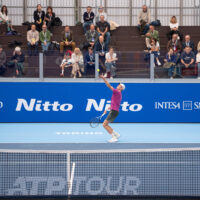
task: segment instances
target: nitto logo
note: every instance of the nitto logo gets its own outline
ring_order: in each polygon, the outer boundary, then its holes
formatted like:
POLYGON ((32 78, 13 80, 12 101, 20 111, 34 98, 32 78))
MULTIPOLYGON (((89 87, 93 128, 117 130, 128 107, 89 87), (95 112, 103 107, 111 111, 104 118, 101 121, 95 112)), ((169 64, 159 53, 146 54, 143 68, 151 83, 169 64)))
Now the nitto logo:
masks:
MULTIPOLYGON (((61 104, 57 101, 52 102, 48 101, 44 101, 35 99, 30 99, 30 101, 28 101, 24 99, 18 99, 17 102, 16 111, 18 111, 18 112, 23 110, 31 112, 34 111, 41 112, 43 111, 48 112, 52 111, 57 112, 59 111, 68 112, 73 110, 73 105, 69 103, 61 104)), ((86 111, 91 111, 92 107, 93 108, 97 111, 102 111, 110 106, 111 101, 106 101, 105 99, 101 99, 100 102, 98 102, 94 99, 88 99, 88 101, 86 107, 86 111)), ((140 104, 130 104, 127 102, 123 102, 121 105, 121 110, 125 112, 131 111, 134 112, 138 112, 142 110, 143 108, 144 107, 140 104)))
POLYGON ((57 112, 60 111, 67 112, 72 110, 73 109, 73 105, 71 104, 61 104, 57 101, 55 101, 52 103, 51 103, 48 101, 42 102, 44 101, 33 99, 31 99, 30 102, 28 102, 24 99, 18 99, 16 110, 17 111, 21 111, 23 109, 27 111, 39 111, 37 112, 46 111, 46 112, 53 111, 57 112))
MULTIPOLYGON (((110 105, 111 101, 106 101, 105 99, 101 99, 99 103, 94 99, 88 99, 87 108, 86 106, 86 111, 91 111, 92 107, 93 108, 97 111, 103 111, 103 109, 106 109, 111 106, 110 105)), ((131 111, 134 112, 138 112, 142 110, 143 108, 144 107, 140 104, 130 104, 127 102, 123 102, 121 105, 121 110, 125 112, 131 111)))
POLYGON ((3 107, 3 103, 4 102, 0 101, 0 109, 4 108, 3 107))

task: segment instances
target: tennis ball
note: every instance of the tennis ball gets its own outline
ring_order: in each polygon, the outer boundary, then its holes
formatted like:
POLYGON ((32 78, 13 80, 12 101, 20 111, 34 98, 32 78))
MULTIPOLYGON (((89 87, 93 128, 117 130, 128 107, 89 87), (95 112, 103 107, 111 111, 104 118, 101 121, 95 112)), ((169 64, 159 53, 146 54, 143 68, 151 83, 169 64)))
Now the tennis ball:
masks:
POLYGON ((100 72, 100 69, 97 69, 97 72, 100 72))

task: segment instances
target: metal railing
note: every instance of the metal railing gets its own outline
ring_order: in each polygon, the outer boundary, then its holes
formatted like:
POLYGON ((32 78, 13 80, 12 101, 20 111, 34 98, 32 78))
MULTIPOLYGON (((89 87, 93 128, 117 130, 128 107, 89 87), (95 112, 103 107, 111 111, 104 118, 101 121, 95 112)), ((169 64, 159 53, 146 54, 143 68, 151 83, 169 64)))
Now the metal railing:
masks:
MULTIPOLYGON (((99 77, 100 73, 106 74, 106 68, 102 69, 102 65, 100 63, 99 55, 97 52, 95 55, 95 68, 91 70, 86 76, 83 72, 82 78, 78 78, 74 79, 71 75, 72 68, 66 68, 65 77, 60 77, 61 70, 60 65, 62 57, 57 55, 44 55, 43 53, 39 53, 39 56, 35 56, 31 57, 25 56, 24 70, 20 78, 14 75, 15 71, 15 67, 9 68, 8 66, 7 71, 8 71, 6 75, 0 76, 0 82, 49 82, 98 82, 100 81, 99 77), (56 62, 51 62, 54 60, 56 62)), ((109 81, 114 82, 148 82, 152 83, 161 82, 169 82, 182 83, 189 82, 196 83, 200 81, 197 77, 197 73, 198 69, 197 66, 189 71, 187 70, 182 73, 183 77, 174 77, 173 81, 169 75, 169 71, 162 66, 156 66, 155 61, 154 53, 149 55, 149 60, 145 63, 142 57, 147 54, 136 52, 117 52, 117 55, 121 55, 120 59, 126 59, 123 61, 118 61, 116 65, 116 75, 118 75, 109 81), (132 58, 140 56, 141 60, 131 63, 128 62, 132 54, 132 58), (122 66, 124 62, 126 66, 122 66), (127 66, 126 63, 130 63, 127 66)), ((161 63, 163 64, 164 56, 160 56, 161 63)), ((176 65, 175 68, 178 69, 180 65, 176 65)))

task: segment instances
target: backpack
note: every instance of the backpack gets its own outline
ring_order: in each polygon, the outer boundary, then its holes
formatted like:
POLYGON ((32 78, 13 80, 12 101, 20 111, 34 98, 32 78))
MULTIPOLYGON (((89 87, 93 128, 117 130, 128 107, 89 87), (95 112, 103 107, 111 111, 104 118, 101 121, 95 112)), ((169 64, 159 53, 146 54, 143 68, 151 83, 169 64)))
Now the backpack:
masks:
POLYGON ((62 26, 62 22, 60 18, 58 17, 56 17, 55 20, 55 26, 62 26))
POLYGON ((56 41, 52 41, 50 49, 53 50, 59 50, 60 48, 60 44, 56 41))
POLYGON ((157 27, 161 26, 161 24, 160 20, 156 19, 158 20, 156 20, 150 23, 152 24, 149 25, 157 26, 157 27))
POLYGON ((19 41, 15 40, 14 41, 8 42, 8 46, 9 48, 13 48, 17 46, 21 46, 23 43, 19 41))

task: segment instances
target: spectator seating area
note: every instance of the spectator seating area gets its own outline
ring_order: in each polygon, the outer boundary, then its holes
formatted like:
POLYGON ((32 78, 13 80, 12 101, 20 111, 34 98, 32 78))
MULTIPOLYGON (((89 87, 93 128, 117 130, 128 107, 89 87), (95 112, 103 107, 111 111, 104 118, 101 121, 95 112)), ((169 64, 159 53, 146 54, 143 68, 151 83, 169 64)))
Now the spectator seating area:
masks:
MULTIPOLYGON (((140 36, 137 27, 120 27, 116 30, 111 32, 111 41, 109 46, 114 48, 118 55, 119 60, 117 63, 117 78, 149 78, 150 74, 149 63, 144 62, 144 54, 145 44, 144 39, 146 38, 140 36)), ((21 47, 24 52, 27 51, 27 26, 14 26, 14 28, 17 32, 21 34, 20 36, 10 36, 2 35, 1 25, 0 28, 0 40, 4 50, 6 51, 8 59, 12 54, 14 47, 8 47, 8 43, 16 40, 23 43, 21 47)), ((63 57, 59 54, 59 50, 55 50, 52 54, 44 55, 44 74, 45 78, 60 78, 60 69, 59 65, 63 57), (59 62, 55 61, 59 59, 59 62)), ((25 73, 23 77, 39 77, 39 59, 34 57, 28 57, 26 52, 25 66, 24 73, 25 73)), ((163 65, 163 61, 162 57, 166 54, 167 50, 166 48, 168 40, 166 36, 167 32, 169 32, 169 27, 162 27, 155 28, 159 31, 160 36, 161 56, 161 61, 163 65)), ((199 41, 199 35, 200 27, 178 27, 183 35, 190 34, 193 41, 197 45, 199 41)), ((78 46, 85 41, 84 33, 82 26, 75 26, 70 28, 74 32, 75 41, 78 46)), ((167 71, 161 66, 155 68, 155 78, 168 78, 167 71)), ((53 32, 53 36, 52 41, 60 42, 60 34, 64 29, 64 27, 54 27, 53 32)), ((185 69, 183 73, 183 77, 195 77, 197 70, 189 69, 185 69)), ((8 69, 4 75, 4 77, 13 77, 14 75, 13 69, 8 69)), ((94 77, 94 69, 91 69, 88 74, 88 77, 94 77)), ((70 69, 65 71, 65 77, 70 77, 70 69)))

